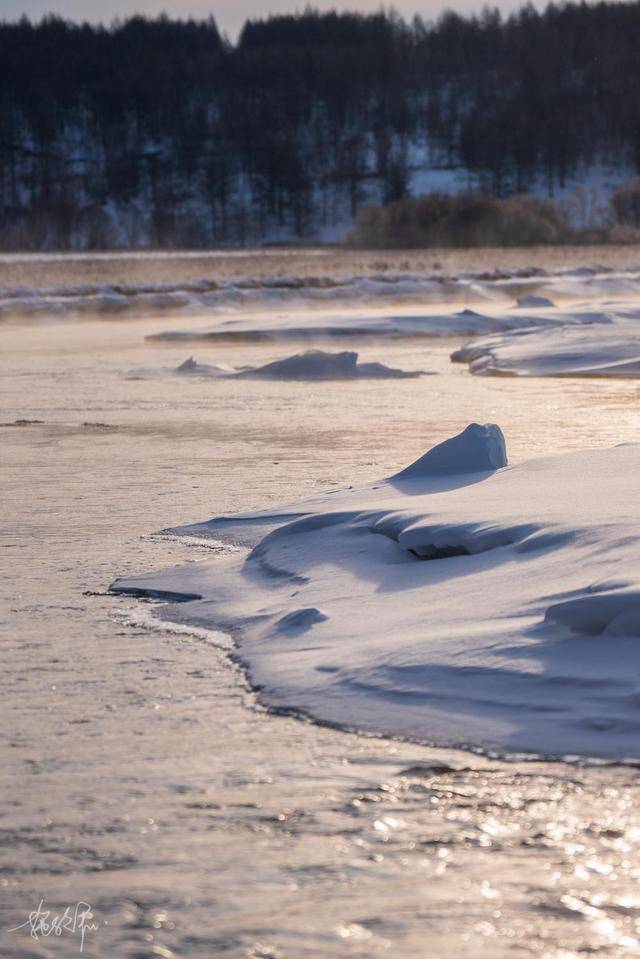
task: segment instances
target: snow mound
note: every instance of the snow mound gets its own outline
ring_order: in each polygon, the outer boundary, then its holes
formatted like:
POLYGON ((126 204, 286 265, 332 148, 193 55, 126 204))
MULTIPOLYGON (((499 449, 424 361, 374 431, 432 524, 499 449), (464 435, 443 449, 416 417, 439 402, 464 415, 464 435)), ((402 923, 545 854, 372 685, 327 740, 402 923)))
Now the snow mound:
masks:
POLYGON ((424 375, 423 371, 407 371, 388 367, 378 362, 358 363, 358 352, 346 351, 337 353, 325 352, 321 350, 310 350, 249 370, 236 374, 244 378, 264 378, 286 380, 326 380, 366 378, 413 378, 424 375))
POLYGON ((190 357, 177 367, 175 371, 177 373, 191 373, 198 369, 198 365, 193 357, 190 357))
POLYGON ((575 632, 590 636, 604 635, 617 636, 626 636, 640 638, 640 592, 635 591, 627 592, 607 592, 593 596, 589 595, 557 604, 548 608, 545 617, 546 622, 560 624, 575 632))
POLYGON ((413 479, 432 476, 444 476, 487 471, 498 469, 507 465, 507 457, 505 440, 501 429, 495 424, 480 425, 472 422, 464 431, 434 447, 412 464, 395 475, 394 479, 413 479))
POLYGON ((253 379, 265 379, 297 381, 312 381, 387 378, 397 379, 412 378, 433 374, 422 371, 408 371, 390 367, 378 362, 358 362, 358 353, 349 351, 334 353, 317 350, 309 350, 262 366, 234 368, 228 365, 198 363, 192 355, 174 369, 149 369, 129 372, 128 379, 146 379, 165 375, 169 372, 186 377, 253 379))
POLYGON ((504 439, 498 427, 473 425, 418 460, 409 482, 382 480, 362 488, 333 491, 285 508, 212 520, 173 531, 243 545, 214 559, 115 582, 114 590, 178 600, 158 611, 163 618, 184 624, 227 629, 235 635, 239 654, 265 702, 338 724, 445 745, 468 745, 507 753, 529 751, 537 754, 640 758, 640 467, 640 444, 538 459, 505 467, 504 439))
POLYGON ((279 619, 276 624, 276 631, 280 631, 292 635, 306 632, 312 628, 315 624, 323 622, 329 618, 319 610, 315 608, 302 608, 287 614, 279 619))
POLYGON ((530 308, 528 307, 537 308, 554 307, 555 305, 551 300, 546 297, 533 294, 523 294, 517 298, 517 307, 530 308))

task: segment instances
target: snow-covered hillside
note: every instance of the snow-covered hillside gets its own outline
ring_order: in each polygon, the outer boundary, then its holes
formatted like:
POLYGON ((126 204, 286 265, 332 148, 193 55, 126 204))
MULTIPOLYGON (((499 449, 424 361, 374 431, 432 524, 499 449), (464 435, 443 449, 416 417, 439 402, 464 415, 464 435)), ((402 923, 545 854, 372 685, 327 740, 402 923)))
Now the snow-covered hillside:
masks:
POLYGON ((233 46, 221 36, 213 20, 201 22, 135 17, 106 29, 48 18, 35 26, 27 21, 0 24, 0 247, 4 249, 199 248, 215 245, 333 241, 341 238, 367 203, 384 204, 436 190, 459 191, 479 187, 501 197, 523 192, 567 198, 570 221, 581 227, 600 221, 611 189, 638 170, 637 6, 605 3, 597 6, 567 4, 537 13, 530 6, 504 20, 494 10, 466 19, 450 12, 433 24, 417 18, 409 25, 391 12, 370 15, 305 13, 248 22, 233 46))

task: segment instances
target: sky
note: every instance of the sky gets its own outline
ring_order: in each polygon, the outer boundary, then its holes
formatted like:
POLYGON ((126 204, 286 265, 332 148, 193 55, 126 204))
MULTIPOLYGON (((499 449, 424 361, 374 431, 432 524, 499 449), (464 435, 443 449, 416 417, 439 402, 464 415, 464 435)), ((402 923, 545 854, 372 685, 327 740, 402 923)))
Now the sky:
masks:
MULTIPOLYGON (((70 19, 109 23, 112 19, 138 13, 154 15, 164 12, 171 16, 203 18, 213 14, 221 30, 234 40, 245 19, 266 16, 270 13, 292 12, 304 9, 307 0, 0 0, 0 19, 13 20, 25 15, 36 20, 45 14, 53 12, 70 19)), ((445 7, 463 12, 478 12, 484 5, 497 6, 506 12, 522 4, 515 0, 494 0, 487 4, 485 0, 396 0, 390 4, 408 19, 418 12, 426 19, 435 18, 445 7)), ((373 12, 381 8, 381 0, 312 0, 309 5, 322 10, 334 9, 373 12)))

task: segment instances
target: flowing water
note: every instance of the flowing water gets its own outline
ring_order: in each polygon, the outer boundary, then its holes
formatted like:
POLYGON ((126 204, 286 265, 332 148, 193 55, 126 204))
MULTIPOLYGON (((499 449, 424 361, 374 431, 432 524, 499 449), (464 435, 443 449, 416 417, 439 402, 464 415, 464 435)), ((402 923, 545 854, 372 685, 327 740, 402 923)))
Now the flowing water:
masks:
MULTIPOLYGON (((32 938, 22 924, 41 901, 55 914, 84 900, 94 913, 83 942, 83 955, 132 959, 301 959, 543 956, 552 959, 640 954, 640 791, 637 770, 632 767, 512 762, 342 732, 265 711, 229 655, 229 637, 158 628, 146 603, 105 594, 113 578, 212 555, 206 548, 151 535, 162 528, 290 500, 336 485, 363 482, 391 473, 472 420, 500 423, 513 461, 540 454, 637 440, 640 387, 635 381, 477 379, 447 358, 458 342, 406 339, 352 344, 362 358, 438 374, 417 380, 314 383, 192 379, 164 374, 189 355, 183 346, 143 339, 185 320, 164 315, 139 319, 3 324, 0 387, 2 462, 2 787, 0 791, 0 955, 10 957, 74 956, 81 950, 78 930, 32 938)), ((293 352, 280 344, 197 345, 197 361, 253 366, 293 352)), ((52 282, 77 282, 78 262, 45 264, 52 282)), ((89 268, 117 278, 120 264, 90 260, 89 268)), ((31 278, 32 262, 19 261, 16 269, 31 278)), ((208 321, 189 317, 189 329, 208 321)))

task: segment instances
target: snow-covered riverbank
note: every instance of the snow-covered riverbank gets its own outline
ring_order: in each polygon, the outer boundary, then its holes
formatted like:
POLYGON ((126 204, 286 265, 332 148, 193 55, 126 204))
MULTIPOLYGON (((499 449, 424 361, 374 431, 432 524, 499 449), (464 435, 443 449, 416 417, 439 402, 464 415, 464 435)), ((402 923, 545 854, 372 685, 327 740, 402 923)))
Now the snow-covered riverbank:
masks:
MULTIPOLYGON (((225 259, 223 254, 175 260, 173 279, 159 282, 159 263, 172 268, 173 259, 148 257, 155 280, 140 278, 140 257, 121 269, 122 280, 102 283, 106 271, 98 268, 103 260, 86 260, 85 282, 69 282, 82 279, 82 260, 73 259, 69 279, 46 284, 10 282, 12 261, 0 259, 0 320, 40 319, 44 321, 99 317, 120 319, 158 315, 212 317, 216 322, 210 333, 296 337, 305 332, 318 335, 334 331, 325 319, 344 308, 398 308, 425 307, 427 316, 434 315, 433 326, 416 324, 416 333, 430 335, 484 332, 502 328, 503 322, 455 321, 454 316, 473 316, 459 311, 466 304, 480 304, 504 311, 517 302, 522 306, 543 306, 550 297, 555 302, 633 298, 640 294, 640 267, 635 249, 628 252, 621 248, 613 262, 585 266, 531 265, 495 266, 491 251, 479 251, 474 261, 462 252, 456 260, 468 268, 457 267, 455 255, 442 256, 441 251, 378 259, 329 250, 308 251, 297 257, 310 272, 304 275, 282 271, 257 277, 241 273, 257 254, 225 259), (270 313, 260 328, 247 314, 270 313), (350 262, 364 272, 349 271, 344 265, 350 262), (307 312, 303 323, 300 315, 292 322, 291 313, 307 312)), ((35 257, 16 267, 14 276, 45 277, 44 262, 35 257)), ((567 252, 545 252, 544 262, 574 262, 567 252)), ((338 323, 337 333, 349 331, 348 315, 338 323)), ((527 263, 525 250, 511 260, 527 263)), ((395 332, 365 328, 351 332, 395 332)), ((420 311, 407 310, 413 320, 421 317, 420 311)))
MULTIPOLYGON (((635 949, 640 794, 636 768, 514 761, 341 732, 267 711, 229 658, 229 636, 177 628, 152 616, 159 606, 104 593, 110 580, 193 560, 227 559, 208 544, 149 536, 160 528, 320 497, 335 486, 365 487, 375 477, 391 476, 474 419, 501 424, 513 467, 535 458, 637 441, 637 386, 632 380, 475 377, 448 357, 462 340, 353 339, 362 359, 406 370, 428 369, 438 376, 312 383, 184 376, 129 378, 137 369, 175 369, 188 354, 183 345, 145 340, 146 335, 176 327, 175 318, 160 316, 113 323, 86 317, 77 323, 3 323, 0 389, 3 454, 4 556, 2 785, 0 799, 4 840, 0 932, 2 955, 67 958, 76 942, 65 937, 34 942, 25 930, 8 933, 44 900, 56 912, 83 899, 91 904, 99 929, 85 938, 85 956, 244 959, 353 959, 424 958, 425 949, 446 959, 510 959, 584 952, 615 959, 635 949)), ((271 342, 198 345, 197 361, 237 368, 264 366, 298 350, 271 342)), ((117 282, 121 264, 101 261, 107 282, 117 282)), ((409 560, 404 567, 419 570, 444 563, 409 560)))
POLYGON ((183 601, 162 611, 166 619, 199 626, 222 627, 238 635, 241 656, 266 702, 339 724, 436 743, 560 756, 570 754, 638 759, 638 640, 640 636, 640 539, 636 507, 640 494, 640 443, 534 460, 508 467, 504 439, 498 427, 474 425, 436 447, 403 472, 360 489, 347 488, 292 505, 184 527, 175 533, 252 546, 249 552, 116 582, 115 589, 183 601))

